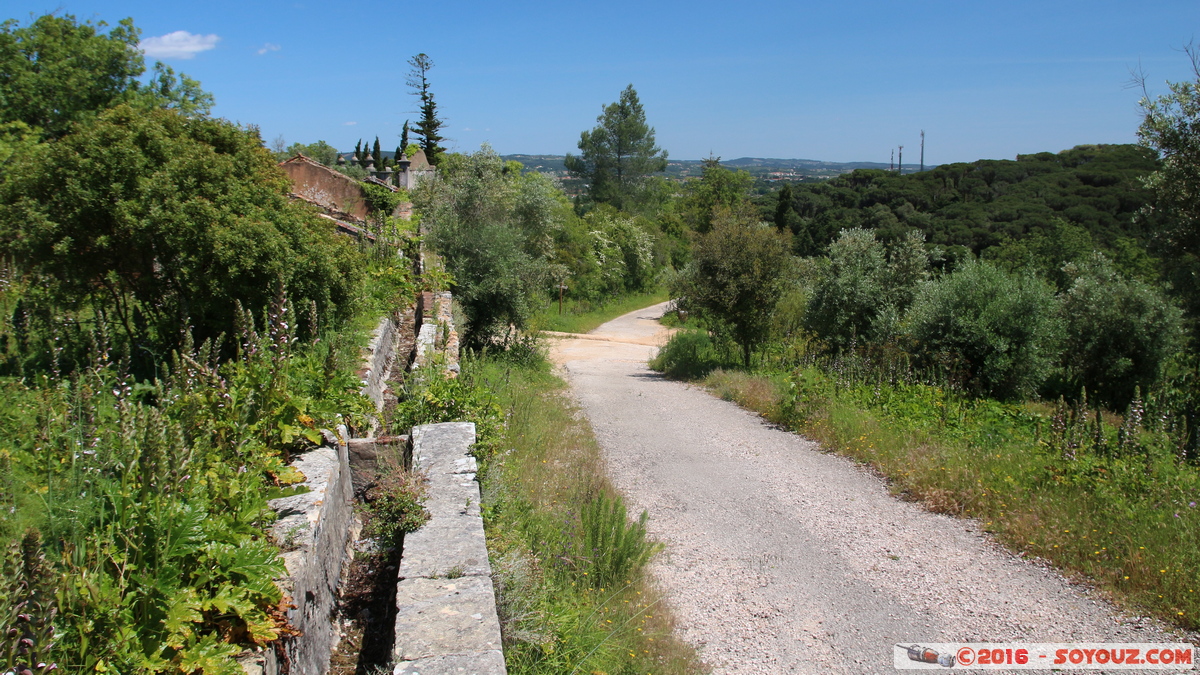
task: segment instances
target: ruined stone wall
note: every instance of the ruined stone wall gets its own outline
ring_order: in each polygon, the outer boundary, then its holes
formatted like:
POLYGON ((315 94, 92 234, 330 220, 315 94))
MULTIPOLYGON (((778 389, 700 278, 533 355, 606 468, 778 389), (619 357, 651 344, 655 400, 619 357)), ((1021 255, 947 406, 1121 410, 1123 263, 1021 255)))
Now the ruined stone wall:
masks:
POLYGON ((333 170, 303 156, 296 156, 279 164, 294 182, 294 193, 302 199, 329 211, 332 215, 346 217, 359 223, 365 222, 368 216, 368 208, 364 193, 357 180, 333 170))

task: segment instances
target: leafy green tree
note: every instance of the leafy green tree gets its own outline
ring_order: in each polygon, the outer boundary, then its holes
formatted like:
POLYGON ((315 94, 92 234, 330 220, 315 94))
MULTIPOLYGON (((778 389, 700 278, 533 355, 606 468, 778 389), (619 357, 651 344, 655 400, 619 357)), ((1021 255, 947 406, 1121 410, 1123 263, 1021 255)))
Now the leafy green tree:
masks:
POLYGON ((423 52, 409 59, 408 63, 411 68, 406 80, 412 94, 418 96, 420 101, 419 111, 421 116, 416 125, 415 132, 430 164, 436 166, 446 149, 439 144, 446 139, 439 133, 445 122, 438 116, 436 103, 428 79, 428 73, 434 66, 433 60, 423 52))
POLYGON ((285 155, 291 157, 297 154, 301 154, 322 164, 331 167, 336 166, 339 154, 336 149, 323 140, 319 140, 310 144, 294 143, 286 148, 285 155))
POLYGON ((1170 93, 1152 99, 1148 94, 1140 101, 1145 116, 1138 132, 1140 142, 1157 153, 1161 161, 1160 166, 1145 179, 1145 185, 1153 191, 1153 203, 1145 214, 1166 219, 1158 244, 1166 263, 1164 267, 1176 295, 1182 298, 1192 320, 1193 334, 1200 330, 1195 318, 1200 316, 1200 47, 1191 44, 1184 49, 1191 60, 1195 80, 1169 83, 1170 93))
POLYGON ((479 152, 467 155, 447 154, 434 179, 422 182, 413 195, 414 206, 422 213, 422 222, 429 226, 431 242, 454 279, 453 289, 467 316, 463 345, 476 348, 494 344, 507 345, 513 334, 511 329, 524 329, 536 306, 535 298, 551 273, 545 251, 546 242, 552 240, 563 206, 562 197, 546 190, 554 187, 546 177, 536 174, 522 177, 519 165, 509 166, 486 144, 479 152))
POLYGON ((689 191, 684 208, 693 229, 699 232, 706 232, 712 227, 714 220, 721 209, 736 210, 746 199, 753 181, 749 173, 743 170, 732 171, 721 166, 719 157, 711 157, 705 160, 700 180, 689 183, 689 191))
POLYGON ((741 347, 744 365, 749 368, 752 351, 768 337, 774 308, 780 296, 790 258, 786 242, 773 227, 743 218, 729 218, 717 222, 711 231, 696 239, 692 261, 680 276, 673 291, 681 308, 709 318, 727 327, 735 342, 741 347))
POLYGON ((1061 335, 1061 324, 1052 287, 1030 274, 1014 275, 986 262, 968 262, 953 273, 921 286, 907 317, 911 337, 918 353, 929 367, 946 368, 973 392, 1003 399, 1019 399, 1032 394, 1049 376, 1058 358, 1061 335))
POLYGON ((174 70, 161 62, 156 62, 153 68, 153 76, 139 90, 142 95, 133 99, 149 106, 175 110, 186 116, 206 116, 210 114, 214 99, 212 94, 201 89, 199 82, 182 73, 177 76, 174 70))
POLYGON ((141 53, 137 48, 139 33, 131 19, 124 19, 107 34, 100 32, 107 23, 78 23, 74 16, 43 15, 24 28, 14 19, 0 24, 0 121, 20 121, 42 130, 47 137, 54 138, 66 133, 72 123, 120 101, 136 84, 136 80, 144 71, 141 53))
POLYGON ((1136 386, 1145 392, 1158 382, 1169 359, 1176 355, 1183 342, 1181 312, 1156 290, 1142 282, 1122 278, 1103 255, 1097 254, 1081 265, 1068 265, 1068 272, 1076 278, 1061 298, 1061 313, 1065 327, 1064 369, 1076 392, 1085 386, 1091 397, 1121 411, 1131 402, 1136 386))
POLYGON ((654 129, 647 124, 644 110, 631 84, 620 95, 619 101, 608 105, 597 119, 599 123, 593 130, 582 132, 578 147, 581 155, 566 155, 565 165, 571 175, 586 182, 589 199, 596 203, 608 203, 619 209, 628 209, 641 197, 648 175, 666 170, 667 154, 656 145, 654 129))
POLYGON ((1137 134, 1141 143, 1157 151, 1161 159, 1161 166, 1146 178, 1146 185, 1154 191, 1155 207, 1170 217, 1172 226, 1172 243, 1189 253, 1200 253, 1200 48, 1189 46, 1186 50, 1192 62, 1195 81, 1169 83, 1170 93, 1151 99, 1148 95, 1140 101, 1145 116, 1137 134))
POLYGON ((108 25, 103 22, 79 23, 73 15, 43 15, 24 27, 13 19, 0 24, 0 122, 20 121, 39 130, 44 138, 58 138, 69 132, 72 124, 89 119, 103 109, 125 102, 140 106, 173 108, 186 115, 206 115, 212 106, 212 96, 200 89, 199 83, 160 63, 156 64, 152 77, 144 84, 137 79, 145 72, 143 53, 137 48, 140 32, 129 18, 122 20, 107 33, 101 32, 108 25))
POLYGON ((36 132, 23 122, 16 121, 0 124, 0 175, 4 175, 4 170, 10 162, 14 161, 23 154, 34 150, 37 144, 36 132))
POLYGON ((193 325, 197 340, 234 332, 237 303, 259 315, 282 282, 298 307, 315 303, 321 316, 336 317, 347 310, 361 272, 353 248, 328 224, 288 198, 290 184, 256 134, 219 119, 189 118, 171 110, 141 110, 123 104, 78 127, 75 132, 15 159, 0 187, 0 246, 67 310, 90 307, 133 342, 165 349, 176 346, 185 328, 193 325))

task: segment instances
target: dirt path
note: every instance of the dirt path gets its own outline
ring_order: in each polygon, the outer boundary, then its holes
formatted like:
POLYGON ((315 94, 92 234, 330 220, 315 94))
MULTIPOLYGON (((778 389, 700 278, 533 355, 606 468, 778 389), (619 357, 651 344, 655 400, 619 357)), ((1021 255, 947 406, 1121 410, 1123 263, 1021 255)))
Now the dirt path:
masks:
POLYGON ((646 368, 645 361, 666 338, 656 320, 666 303, 620 317, 581 339, 554 338, 551 358, 563 367, 604 448, 611 476, 634 511, 649 510, 651 534, 668 546, 652 570, 668 592, 684 639, 698 646, 715 673, 891 673, 893 644, 968 641, 1072 642, 1077 641, 1145 642, 1169 640, 1149 621, 1117 616, 1106 602, 1048 569, 1017 558, 989 541, 975 523, 934 514, 890 496, 882 480, 845 459, 822 453, 810 440, 768 426, 761 418, 693 387, 664 379, 646 368))

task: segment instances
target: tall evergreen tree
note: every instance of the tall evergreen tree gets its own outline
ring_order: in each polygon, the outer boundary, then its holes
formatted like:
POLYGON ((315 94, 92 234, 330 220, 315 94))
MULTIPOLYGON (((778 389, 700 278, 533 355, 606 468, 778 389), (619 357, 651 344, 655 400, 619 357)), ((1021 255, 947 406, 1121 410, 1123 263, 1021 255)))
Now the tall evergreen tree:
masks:
POLYGON ((361 166, 362 164, 362 140, 360 139, 356 144, 354 152, 354 158, 356 163, 361 166))
POLYGON ((409 142, 409 121, 405 120, 402 130, 400 148, 403 149, 407 149, 409 142))
POLYGON ((587 182, 589 196, 593 202, 607 202, 618 208, 624 208, 635 202, 648 175, 666 170, 667 154, 656 145, 653 127, 647 125, 644 110, 633 87, 629 85, 621 94, 618 102, 606 106, 597 120, 600 124, 590 131, 583 131, 578 146, 581 152, 580 156, 566 155, 566 166, 571 175, 587 182))
POLYGON ((377 135, 373 145, 373 157, 377 169, 381 170, 386 166, 382 156, 380 141, 377 135))
POLYGON ((437 166, 440 154, 446 150, 440 144, 445 138, 439 134, 444 121, 438 117, 436 103, 428 82, 428 73, 434 65, 431 59, 423 52, 408 60, 411 69, 406 80, 412 94, 418 96, 420 100, 419 112, 421 116, 415 127, 416 134, 430 164, 437 166))

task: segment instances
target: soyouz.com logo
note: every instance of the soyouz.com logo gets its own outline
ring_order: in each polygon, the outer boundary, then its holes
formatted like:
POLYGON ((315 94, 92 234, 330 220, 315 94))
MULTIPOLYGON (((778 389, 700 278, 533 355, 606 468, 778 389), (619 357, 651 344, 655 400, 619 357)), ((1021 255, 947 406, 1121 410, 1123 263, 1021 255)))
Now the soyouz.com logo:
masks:
POLYGON ((1186 643, 931 643, 924 644, 911 643, 893 646, 895 669, 972 670, 1062 669, 1085 670, 1192 670, 1197 657, 1193 645, 1186 643))

